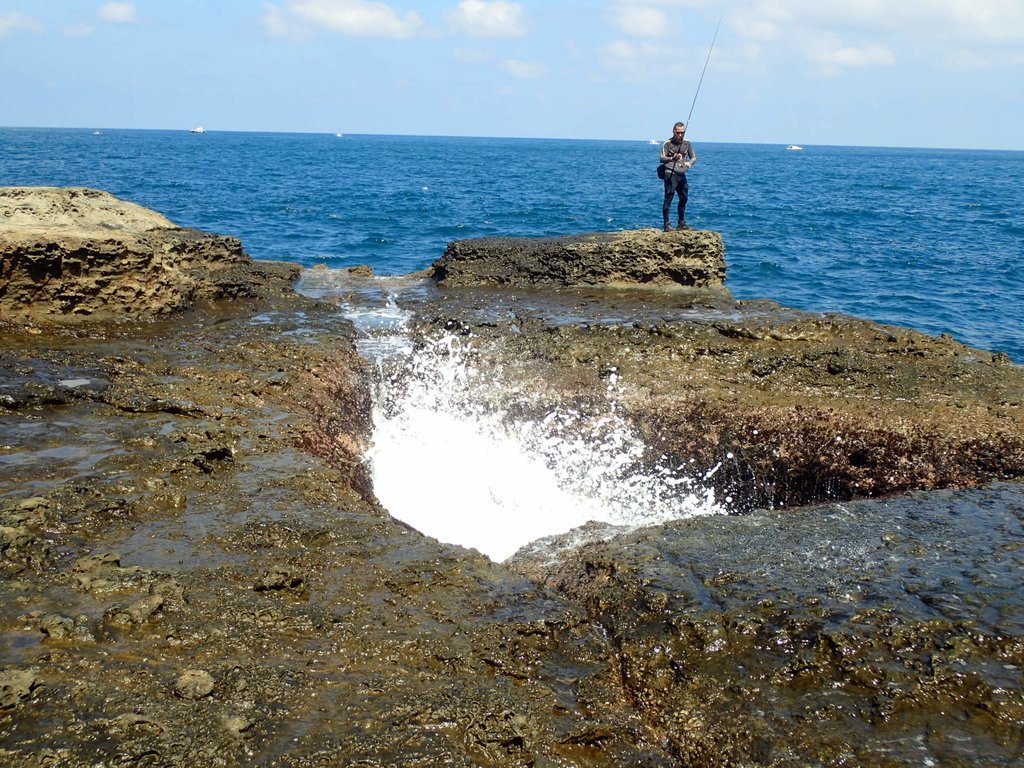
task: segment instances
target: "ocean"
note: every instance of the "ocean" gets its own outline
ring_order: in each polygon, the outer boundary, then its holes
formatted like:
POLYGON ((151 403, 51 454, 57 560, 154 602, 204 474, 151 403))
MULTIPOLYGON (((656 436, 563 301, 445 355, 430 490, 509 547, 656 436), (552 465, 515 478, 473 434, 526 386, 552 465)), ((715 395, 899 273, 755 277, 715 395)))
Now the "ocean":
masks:
MULTIPOLYGON (((334 267, 364 264, 385 275, 419 271, 440 256, 450 240, 488 235, 543 236, 660 226, 661 182, 654 176, 659 146, 643 141, 614 141, 219 132, 0 128, 0 185, 92 186, 159 211, 178 224, 238 236, 252 257, 334 267)), ((704 142, 692 136, 700 160, 690 175, 689 223, 721 232, 725 238, 729 288, 737 298, 768 298, 803 310, 843 313, 953 336, 964 343, 1024 359, 1024 152, 812 146, 793 152, 781 146, 704 142)))

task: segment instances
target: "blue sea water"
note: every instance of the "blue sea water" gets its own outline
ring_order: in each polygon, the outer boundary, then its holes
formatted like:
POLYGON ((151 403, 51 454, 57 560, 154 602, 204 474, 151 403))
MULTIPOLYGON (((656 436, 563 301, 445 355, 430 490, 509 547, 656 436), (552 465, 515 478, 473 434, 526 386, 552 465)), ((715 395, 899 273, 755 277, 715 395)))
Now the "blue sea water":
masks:
MULTIPOLYGON (((96 187, 162 212, 178 224, 238 236, 253 257, 336 267, 367 263, 382 275, 420 270, 440 256, 449 240, 487 235, 556 235, 660 225, 661 183, 654 174, 659 148, 647 142, 213 132, 0 128, 0 185, 67 185, 96 187)), ((779 146, 702 142, 694 136, 699 162, 690 175, 691 195, 688 217, 694 226, 721 231, 726 241, 729 289, 739 298, 768 298, 805 310, 845 313, 956 337, 960 341, 1024 360, 1024 152, 806 146, 800 153, 779 146)))

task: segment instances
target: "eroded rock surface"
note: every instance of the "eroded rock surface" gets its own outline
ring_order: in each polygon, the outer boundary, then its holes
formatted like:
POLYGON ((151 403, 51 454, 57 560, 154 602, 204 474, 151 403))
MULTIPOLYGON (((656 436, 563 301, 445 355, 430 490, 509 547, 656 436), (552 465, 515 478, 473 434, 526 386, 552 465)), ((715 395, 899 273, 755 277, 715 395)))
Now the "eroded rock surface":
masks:
POLYGON ((198 301, 234 297, 254 297, 286 288, 299 272, 295 266, 250 260, 238 239, 177 227, 164 216, 101 191, 82 188, 0 187, 0 314, 16 322, 80 322, 84 319, 147 318, 190 307, 198 301))
MULTIPOLYGON (((520 274, 554 292, 420 286, 399 300, 415 313, 419 338, 455 335, 474 364, 501 377, 492 405, 512 420, 566 406, 603 415, 611 399, 651 448, 639 461, 693 467, 740 511, 769 506, 786 510, 681 521, 636 531, 593 528, 532 546, 505 565, 425 536, 391 517, 376 500, 364 457, 371 438, 371 368, 355 351, 353 329, 332 304, 304 299, 287 290, 287 276, 219 257, 184 259, 181 273, 205 286, 189 298, 105 293, 103 287, 166 268, 162 222, 145 211, 118 231, 138 230, 139 258, 100 260, 112 282, 67 270, 41 280, 39 317, 60 316, 80 305, 97 318, 143 309, 153 323, 36 324, 23 270, 15 303, 0 302, 8 319, 0 366, 0 764, 121 765, 786 766, 1018 765, 1022 754, 1021 493, 1017 485, 797 509, 793 505, 1021 477, 1022 371, 1002 357, 901 329, 736 300, 718 290, 619 291, 620 266, 604 264, 588 278, 539 257, 520 274), (199 297, 242 297, 188 313, 165 313, 199 297), (221 291, 225 263, 243 287, 221 291), (602 286, 588 293, 566 283, 602 286)), ((23 218, 18 208, 3 242, 45 242, 23 218)), ((378 279, 352 271, 346 295, 378 279)))
POLYGON ((614 286, 635 285, 666 287, 722 287, 726 273, 723 240, 717 232, 692 230, 664 233, 654 229, 546 238, 484 238, 456 241, 449 244, 444 255, 432 265, 432 278, 449 287, 474 285, 529 286, 614 286))
POLYGON ((1019 591, 1024 559, 1024 495, 1014 486, 997 484, 979 492, 944 492, 874 504, 856 502, 772 513, 682 521, 577 546, 577 537, 560 537, 532 545, 511 561, 513 567, 587 606, 588 614, 605 627, 621 658, 623 679, 633 701, 663 735, 682 765, 833 766, 1019 766, 1024 735, 1024 618, 1019 591))
MULTIPOLYGON (((10 321, 0 355, 0 763, 6 766, 70 765, 344 765, 579 766, 664 765, 672 760, 624 695, 609 644, 580 608, 473 552, 434 541, 395 520, 377 504, 363 458, 370 439, 370 371, 354 349, 352 327, 333 307, 281 291, 166 316, 151 323, 32 324, 10 321)), ((150 280, 147 269, 164 258, 148 227, 132 243, 153 249, 146 264, 123 258, 104 262, 121 281, 150 280)), ((100 306, 107 299, 122 310, 133 304, 94 289, 93 271, 75 281, 63 270, 60 295, 82 289, 100 306)), ((198 259, 195 280, 216 283, 222 265, 198 259)), ((141 296, 147 310, 176 303, 141 296)), ((67 309, 37 295, 47 314, 67 309)))
POLYGON ((297 765, 664 765, 671 760, 626 699, 606 640, 581 609, 476 553, 431 540, 390 517, 374 500, 362 456, 370 438, 368 369, 353 349, 350 326, 330 307, 295 299, 288 305, 224 308, 129 329, 91 327, 87 334, 8 336, 0 357, 0 613, 0 763, 7 766, 126 764, 297 765))
POLYGON ((611 386, 618 411, 645 438, 647 465, 674 468, 708 486, 733 512, 887 495, 925 489, 974 486, 994 480, 1024 477, 1024 370, 1002 355, 966 347, 953 340, 842 316, 801 313, 764 302, 743 302, 721 297, 603 291, 603 296, 568 292, 497 294, 489 290, 457 289, 416 304, 424 337, 454 333, 479 370, 495 370, 516 386, 492 388, 495 409, 537 419, 558 406, 598 412, 607 406, 611 386))

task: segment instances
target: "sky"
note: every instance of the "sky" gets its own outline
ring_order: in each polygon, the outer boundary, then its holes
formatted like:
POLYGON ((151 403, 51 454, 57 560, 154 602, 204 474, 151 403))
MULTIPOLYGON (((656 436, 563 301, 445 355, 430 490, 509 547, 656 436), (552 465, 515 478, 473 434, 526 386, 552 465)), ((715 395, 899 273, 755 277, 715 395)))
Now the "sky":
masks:
POLYGON ((0 0, 0 126, 233 130, 647 140, 668 138, 673 121, 690 119, 688 139, 703 141, 1024 150, 1024 0, 521 0, 158 0, 0 0))

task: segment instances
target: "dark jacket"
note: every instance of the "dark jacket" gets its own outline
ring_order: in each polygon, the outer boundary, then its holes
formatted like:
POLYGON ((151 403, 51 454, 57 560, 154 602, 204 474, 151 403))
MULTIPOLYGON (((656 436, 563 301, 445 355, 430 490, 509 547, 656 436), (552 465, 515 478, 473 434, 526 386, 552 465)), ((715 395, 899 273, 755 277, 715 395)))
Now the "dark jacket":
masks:
POLYGON ((690 141, 684 139, 679 143, 675 143, 673 139, 669 139, 663 143, 661 151, 660 161, 667 166, 667 170, 673 173, 684 174, 687 169, 685 164, 688 160, 691 166, 696 162, 697 156, 690 141), (674 159, 677 154, 681 155, 678 160, 674 159))

